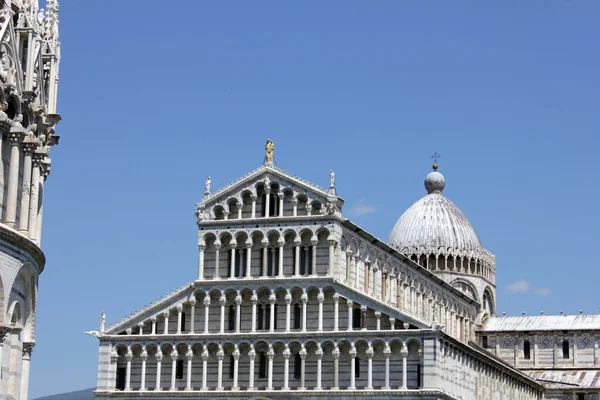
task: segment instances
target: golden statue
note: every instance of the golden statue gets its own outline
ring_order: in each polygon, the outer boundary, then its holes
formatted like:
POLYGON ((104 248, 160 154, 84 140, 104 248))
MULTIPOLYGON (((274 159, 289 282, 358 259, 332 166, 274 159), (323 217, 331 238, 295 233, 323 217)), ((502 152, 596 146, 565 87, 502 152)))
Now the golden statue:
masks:
POLYGON ((272 140, 268 138, 265 146, 265 150, 266 152, 265 159, 266 163, 273 163, 274 159, 274 144, 272 140))

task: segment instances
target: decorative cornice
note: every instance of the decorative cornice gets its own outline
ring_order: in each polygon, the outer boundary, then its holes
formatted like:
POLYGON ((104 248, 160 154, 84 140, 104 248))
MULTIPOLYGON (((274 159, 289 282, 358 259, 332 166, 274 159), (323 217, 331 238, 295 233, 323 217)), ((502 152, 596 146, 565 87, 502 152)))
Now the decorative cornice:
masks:
POLYGON ((3 224, 0 224, 0 238, 4 239, 11 244, 28 252, 31 256, 36 262, 40 274, 43 270, 45 265, 46 259, 44 254, 42 250, 38 247, 36 243, 27 237, 3 224))

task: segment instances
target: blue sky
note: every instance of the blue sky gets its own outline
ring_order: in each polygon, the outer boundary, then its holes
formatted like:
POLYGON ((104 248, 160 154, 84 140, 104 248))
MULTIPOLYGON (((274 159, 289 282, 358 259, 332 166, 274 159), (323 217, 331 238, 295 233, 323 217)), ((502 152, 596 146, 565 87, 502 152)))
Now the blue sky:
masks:
POLYGON ((62 50, 58 108, 63 117, 58 129, 62 143, 52 151, 53 164, 45 199, 43 245, 48 261, 40 280, 36 340, 31 373, 31 397, 95 386, 98 341, 82 333, 97 328, 101 310, 106 310, 109 324, 195 278, 197 249, 193 205, 201 199, 208 174, 217 189, 261 164, 265 139, 276 142, 276 162, 282 168, 325 187, 331 167, 335 170, 339 195, 345 198, 348 217, 383 240, 403 211, 424 194, 423 178, 431 169, 431 153, 440 152, 440 170, 447 178, 446 195, 463 210, 477 230, 485 246, 497 256, 498 311, 511 314, 599 312, 597 299, 599 227, 597 162, 600 139, 600 55, 597 50, 600 3, 591 1, 567 2, 406 2, 310 2, 98 1, 62 0, 60 14, 62 50))

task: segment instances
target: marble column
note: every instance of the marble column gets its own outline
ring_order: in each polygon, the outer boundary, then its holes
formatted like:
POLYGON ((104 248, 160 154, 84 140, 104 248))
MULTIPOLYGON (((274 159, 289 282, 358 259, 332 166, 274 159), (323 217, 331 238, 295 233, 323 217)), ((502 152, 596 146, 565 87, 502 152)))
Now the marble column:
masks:
POLYGON ((275 294, 271 294, 269 297, 270 309, 270 321, 269 331, 274 333, 275 329, 275 316, 276 318, 275 312, 276 314, 275 307, 276 299, 275 294))
POLYGON ((334 344, 334 348, 332 351, 332 356, 334 361, 333 372, 333 385, 331 389, 332 390, 339 390, 339 361, 340 353, 339 348, 335 342, 334 344))
POLYGON ((298 208, 297 209, 298 204, 298 200, 299 199, 295 198, 292 200, 293 208, 293 216, 295 217, 297 216, 297 212, 298 208))
POLYGON ((161 389, 161 380, 162 364, 163 354, 160 348, 161 347, 159 347, 155 355, 155 359, 157 363, 156 372, 156 382, 154 390, 156 391, 160 391, 161 389))
POLYGON ((192 368, 193 352, 191 348, 191 344, 188 344, 188 349, 186 353, 187 366, 186 383, 186 390, 191 391, 192 389, 192 382, 191 384, 192 376, 192 368))
POLYGON ((195 331, 195 313, 196 309, 195 308, 196 303, 196 299, 193 294, 192 297, 189 302, 190 306, 190 324, 189 333, 194 335, 195 331))
POLYGON ((28 228, 30 205, 31 177, 32 179, 32 153, 35 147, 35 144, 30 142, 28 136, 22 145, 23 161, 23 170, 21 194, 21 199, 19 223, 19 231, 26 233, 28 232, 28 228))
POLYGON ((306 332, 307 330, 307 305, 308 297, 306 292, 303 292, 301 296, 302 312, 302 332, 306 332))
POLYGON ((285 344, 285 348, 283 352, 284 362, 284 373, 283 390, 288 390, 290 389, 289 382, 289 362, 291 355, 291 353, 288 344, 285 344))
POLYGON ((323 331, 323 309, 324 297, 324 293, 320 290, 317 296, 318 306, 318 330, 319 332, 323 331))
POLYGON ((401 351, 402 363, 402 384, 401 389, 406 390, 407 388, 407 365, 408 351, 404 349, 401 351))
POLYGON ((388 344, 383 350, 383 354, 385 359, 385 378, 384 387, 381 389, 388 390, 390 389, 390 364, 391 350, 388 344))
POLYGON ((373 388, 373 383, 372 385, 373 379, 373 371, 372 362, 374 354, 374 352, 373 348, 369 345, 368 349, 366 351, 368 366, 368 377, 367 390, 372 390, 373 388))
POLYGON ((156 326, 157 318, 156 316, 152 316, 151 319, 151 335, 156 335, 156 326))
POLYGON ((209 317, 211 300, 208 294, 204 297, 203 303, 205 308, 204 319, 204 334, 208 334, 209 332, 209 317))
POLYGON ((253 194, 251 196, 252 203, 251 218, 256 218, 256 204, 257 196, 253 194))
POLYGON ((247 241, 246 244, 246 278, 250 279, 251 278, 252 278, 251 272, 251 268, 252 248, 252 241, 247 241))
POLYGON ((248 390, 253 390, 255 389, 254 384, 254 370, 255 358, 256 354, 254 349, 252 346, 248 354, 249 360, 249 381, 248 390))
POLYGON ((286 321, 285 332, 290 332, 291 328, 291 306, 292 298, 291 294, 288 290, 285 296, 286 310, 286 321))
POLYGON ((376 311, 375 313, 376 321, 376 330, 381 330, 381 313, 380 311, 376 311))
POLYGON ((252 312, 251 331, 252 333, 256 332, 257 304, 258 300, 256 292, 253 292, 251 299, 252 307, 252 312))
POLYGON ((236 344, 233 354, 232 353, 234 360, 233 383, 232 390, 239 390, 238 380, 239 370, 239 363, 240 353, 238 348, 236 344))
POLYGON ((20 393, 21 399, 28 399, 29 381, 30 369, 31 357, 33 346, 31 343, 23 343, 22 357, 21 376, 21 388, 20 393))
POLYGON ((126 374, 125 391, 130 391, 131 389, 131 364, 133 356, 132 352, 130 347, 128 347, 127 352, 125 355, 126 363, 127 361, 126 368, 126 374))
POLYGON ((171 385, 170 390, 176 390, 176 367, 178 355, 178 351, 174 348, 170 355, 172 363, 171 378, 171 385))
POLYGON ((168 332, 169 324, 169 310, 163 312, 164 322, 164 330, 163 334, 166 335, 168 335, 169 331, 168 332))
POLYGON ((318 346, 315 355, 317 358, 317 381, 315 389, 318 390, 322 390, 322 362, 323 352, 322 348, 319 344, 318 346))
POLYGON ((198 266, 198 280, 204 280, 204 262, 205 256, 204 258, 206 246, 204 244, 200 244, 198 247, 199 251, 198 266))
POLYGON ((180 334, 182 333, 181 329, 182 321, 182 308, 183 310, 182 304, 178 304, 176 308, 178 317, 177 321, 177 325, 176 334, 180 334))
POLYGON ((32 162, 32 174, 30 190, 29 217, 28 227, 29 237, 39 241, 40 238, 38 234, 38 226, 42 221, 38 221, 39 195, 40 189, 39 191, 40 184, 44 179, 41 172, 43 161, 42 155, 35 153, 32 162))
POLYGON ((273 390, 273 367, 274 351, 272 347, 270 347, 267 353, 268 361, 268 375, 267 390, 273 390))
POLYGON ((23 138, 23 132, 12 132, 9 134, 10 150, 10 158, 9 171, 8 188, 6 200, 6 208, 5 221, 7 225, 13 228, 17 228, 15 224, 16 220, 19 175, 20 164, 21 142, 23 138))
POLYGON ((271 191, 270 188, 268 188, 264 191, 266 192, 265 199, 265 206, 264 204, 265 210, 265 218, 269 218, 270 210, 270 195, 271 191))
POLYGON ((335 246, 337 242, 333 240, 328 240, 329 247, 328 262, 327 276, 333 276, 334 274, 335 253, 335 246))
POLYGON ((235 333, 240 333, 241 325, 241 310, 242 298, 240 293, 239 290, 235 299, 236 307, 235 333))
POLYGON ((306 378, 306 358, 307 354, 306 350, 303 346, 299 352, 301 360, 301 364, 300 385, 299 390, 305 390, 306 388, 305 382, 306 378))
POLYGON ((339 299, 340 297, 338 293, 334 293, 333 297, 334 305, 334 329, 333 327, 334 332, 340 331, 339 330, 339 299))
POLYGON ((222 345, 219 345, 219 347, 217 353, 218 364, 217 385, 217 390, 222 390, 224 389, 222 380, 223 376, 223 365, 224 353, 222 345))
POLYGON ((269 245, 268 241, 263 241, 261 242, 263 255, 262 260, 262 272, 261 276, 263 277, 267 277, 268 267, 268 245, 269 245))
POLYGON ((220 299, 219 297, 220 311, 220 328, 219 332, 222 334, 224 333, 225 321, 225 312, 226 298, 224 294, 221 294, 220 299))
POLYGON ((355 376, 355 362, 357 354, 356 347, 355 349, 354 345, 353 343, 349 353, 351 362, 350 365, 351 368, 350 373, 350 385, 347 389, 354 390, 356 389, 355 376))
POLYGON ((348 326, 347 330, 350 331, 354 330, 353 329, 353 302, 349 299, 347 299, 348 313, 348 326))
POLYGON ((282 192, 278 193, 279 203, 279 211, 278 215, 279 217, 283 217, 284 215, 284 193, 280 193, 282 192))
POLYGON ((206 346, 205 345, 202 354, 201 352, 201 357, 203 361, 202 372, 202 385, 201 389, 203 390, 207 390, 208 389, 207 384, 207 370, 209 354, 206 346))
POLYGON ((283 271, 284 265, 284 246, 285 242, 282 240, 278 242, 277 252, 278 254, 278 277, 283 277, 284 275, 284 269, 283 271))

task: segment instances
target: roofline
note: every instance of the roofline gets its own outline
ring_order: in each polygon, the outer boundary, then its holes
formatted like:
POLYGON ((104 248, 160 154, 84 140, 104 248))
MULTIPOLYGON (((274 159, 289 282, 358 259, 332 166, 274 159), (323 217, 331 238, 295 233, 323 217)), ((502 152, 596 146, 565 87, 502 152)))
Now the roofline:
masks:
POLYGON ((428 277, 436 283, 444 287, 452 292, 458 297, 471 304, 481 305, 478 301, 466 295, 462 292, 420 265, 373 235, 352 222, 348 219, 343 219, 342 224, 364 238, 370 241, 370 243, 377 246, 388 253, 397 257, 419 272, 419 273, 428 277))

